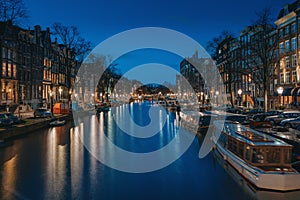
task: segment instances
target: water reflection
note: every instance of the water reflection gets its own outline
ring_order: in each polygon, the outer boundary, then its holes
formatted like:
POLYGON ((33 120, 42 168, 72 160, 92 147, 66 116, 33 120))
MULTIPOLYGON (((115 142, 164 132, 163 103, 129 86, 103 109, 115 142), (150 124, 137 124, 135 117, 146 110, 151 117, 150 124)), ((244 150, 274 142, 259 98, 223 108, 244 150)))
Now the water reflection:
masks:
MULTIPOLYGON (((168 113, 168 119, 162 131, 146 142, 137 139, 124 134, 115 126, 111 112, 88 116, 75 128, 70 122, 64 126, 41 130, 15 140, 13 145, 0 149, 0 162, 1 178, 0 195, 1 199, 174 199, 228 199, 232 200, 249 199, 279 199, 283 198, 292 199, 299 196, 298 192, 290 193, 277 193, 265 191, 259 191, 249 186, 247 182, 242 180, 235 172, 223 163, 213 153, 202 159, 198 158, 199 145, 196 139, 186 153, 172 164, 165 168, 151 173, 136 174, 126 173, 114 170, 104 165, 95 158, 92 153, 98 152, 100 148, 106 150, 109 156, 114 154, 104 142, 104 137, 108 137, 113 142, 126 149, 144 152, 159 148, 175 137, 180 123, 176 113, 168 113), (83 145, 82 140, 91 145, 91 154, 83 145), (82 135, 86 128, 85 124, 89 124, 90 129, 89 134, 82 135)), ((122 110, 132 107, 121 106, 114 109, 117 109, 116 115, 122 116, 122 110)), ((136 120, 142 120, 137 117, 136 120)))

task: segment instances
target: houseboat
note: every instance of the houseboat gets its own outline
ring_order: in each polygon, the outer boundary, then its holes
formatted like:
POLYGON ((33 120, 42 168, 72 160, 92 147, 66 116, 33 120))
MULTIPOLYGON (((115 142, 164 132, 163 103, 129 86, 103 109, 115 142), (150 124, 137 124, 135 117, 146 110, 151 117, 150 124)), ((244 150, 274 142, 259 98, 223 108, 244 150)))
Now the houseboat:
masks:
POLYGON ((300 190, 300 174, 293 168, 291 164, 292 146, 278 139, 254 130, 235 122, 226 121, 223 125, 221 121, 214 121, 215 130, 212 137, 215 144, 216 149, 225 160, 239 173, 247 180, 257 188, 280 191, 285 191, 300 190))

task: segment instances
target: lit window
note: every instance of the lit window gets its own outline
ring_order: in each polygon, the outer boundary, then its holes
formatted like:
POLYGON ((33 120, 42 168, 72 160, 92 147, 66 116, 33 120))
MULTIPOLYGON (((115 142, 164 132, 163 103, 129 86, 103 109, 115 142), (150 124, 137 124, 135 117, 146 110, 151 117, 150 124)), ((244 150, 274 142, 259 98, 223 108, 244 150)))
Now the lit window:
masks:
POLYGON ((11 77, 12 75, 12 67, 11 63, 8 63, 8 68, 7 66, 8 72, 8 76, 11 77))
POLYGON ((16 64, 13 64, 13 77, 16 78, 17 76, 17 71, 16 64))
POLYGON ((6 62, 3 62, 2 65, 2 76, 6 76, 7 74, 6 66, 6 62))

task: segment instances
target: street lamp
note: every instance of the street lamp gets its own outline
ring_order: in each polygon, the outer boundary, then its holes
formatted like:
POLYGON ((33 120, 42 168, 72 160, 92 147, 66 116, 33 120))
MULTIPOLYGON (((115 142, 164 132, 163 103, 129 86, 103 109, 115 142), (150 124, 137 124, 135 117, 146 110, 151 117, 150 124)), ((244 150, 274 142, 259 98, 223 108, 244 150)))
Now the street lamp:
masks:
POLYGON ((241 98, 242 93, 242 89, 240 89, 238 90, 239 100, 239 106, 241 106, 241 104, 242 96, 241 98))
POLYGON ((201 95, 202 105, 204 104, 204 93, 202 92, 199 94, 201 95))
POLYGON ((281 96, 283 92, 283 86, 282 88, 281 86, 277 88, 277 91, 279 95, 279 103, 281 107, 281 96))
POLYGON ((216 104, 218 107, 218 99, 219 91, 217 91, 215 92, 216 96, 216 104))
POLYGON ((10 88, 8 89, 9 99, 12 100, 12 93, 11 95, 12 89, 10 88))
POLYGON ((53 97, 52 99, 53 94, 51 90, 49 91, 50 99, 50 108, 52 114, 53 112, 53 97))
POLYGON ((72 99, 72 90, 70 88, 69 93, 69 101, 73 100, 72 99))
POLYGON ((60 86, 59 91, 60 95, 60 99, 61 101, 62 88, 60 86))

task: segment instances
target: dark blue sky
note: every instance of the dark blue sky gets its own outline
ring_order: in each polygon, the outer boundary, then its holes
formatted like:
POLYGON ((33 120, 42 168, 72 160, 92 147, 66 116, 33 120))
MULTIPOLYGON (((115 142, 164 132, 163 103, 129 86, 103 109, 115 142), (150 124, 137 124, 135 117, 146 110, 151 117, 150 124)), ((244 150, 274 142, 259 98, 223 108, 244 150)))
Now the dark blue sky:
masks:
MULTIPOLYGON (((208 0, 204 1, 196 0, 126 0, 51 0, 25 0, 29 11, 30 16, 29 25, 32 27, 37 24, 41 25, 43 29, 51 25, 55 22, 60 22, 65 25, 76 25, 79 29, 83 37, 89 41, 95 46, 104 40, 114 35, 123 31, 135 28, 152 26, 157 27, 162 27, 175 30, 183 33, 189 36, 205 47, 207 42, 225 30, 230 31, 236 35, 248 25, 251 25, 256 18, 256 12, 261 10, 266 7, 271 7, 273 12, 273 18, 276 19, 280 10, 285 4, 295 2, 292 0, 253 0, 249 1, 237 0, 208 0)), ((172 54, 168 55, 159 51, 147 50, 143 52, 137 51, 123 56, 116 62, 123 73, 132 68, 142 64, 154 62, 164 64, 178 70, 181 58, 172 54)), ((174 73, 167 76, 161 75, 163 80, 174 83, 175 79, 174 73)), ((149 74, 145 74, 140 76, 147 78, 149 74)))
POLYGON ((60 22, 67 25, 76 25, 84 37, 95 45, 107 38, 122 31, 134 28, 148 26, 158 26, 173 29, 184 33, 193 38, 203 45, 214 36, 218 35, 223 30, 229 30, 237 34, 246 26, 250 24, 255 18, 255 12, 267 6, 271 6, 275 19, 284 4, 293 2, 293 0, 253 0, 249 1, 235 0, 208 0, 204 1, 192 0, 126 0, 128 1, 116 0, 51 0, 47 1, 43 0, 25 0, 31 16, 29 23, 32 26, 39 24, 44 28, 51 25, 54 22, 60 22))

